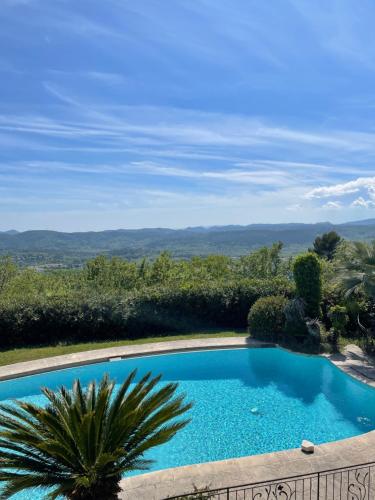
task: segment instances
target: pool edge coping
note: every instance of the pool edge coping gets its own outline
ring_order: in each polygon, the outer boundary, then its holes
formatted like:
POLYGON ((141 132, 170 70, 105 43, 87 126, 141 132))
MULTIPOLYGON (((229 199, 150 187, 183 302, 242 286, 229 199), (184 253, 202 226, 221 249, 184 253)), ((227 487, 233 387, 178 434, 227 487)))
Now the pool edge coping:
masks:
POLYGON ((242 336, 236 337, 228 337, 208 338, 167 341, 149 343, 133 345, 127 345, 115 347, 98 349, 44 358, 0 366, 0 382, 53 371, 81 366, 130 358, 192 351, 214 349, 221 349, 244 348, 250 347, 254 348, 275 347, 276 344, 257 340, 242 336))
POLYGON ((189 465, 155 471, 123 479, 120 484, 122 489, 119 495, 120 500, 160 500, 179 495, 183 496, 192 492, 194 488, 203 489, 207 487, 211 490, 242 486, 254 483, 278 481, 288 477, 306 476, 329 470, 354 467, 366 463, 374 463, 375 457, 371 452, 375 445, 375 430, 354 437, 317 445, 313 454, 306 454, 297 448, 281 451, 189 465))
MULTIPOLYGON (((309 354, 295 352, 284 348, 276 343, 262 341, 243 336, 207 338, 165 341, 98 349, 44 358, 0 366, 0 382, 48 372, 105 362, 156 355, 214 349, 255 348, 279 347, 295 354, 310 356, 309 354)), ((312 354, 311 356, 318 356, 328 360, 346 374, 359 381, 375 388, 375 367, 371 359, 358 347, 354 345, 347 345, 343 354, 312 354)))

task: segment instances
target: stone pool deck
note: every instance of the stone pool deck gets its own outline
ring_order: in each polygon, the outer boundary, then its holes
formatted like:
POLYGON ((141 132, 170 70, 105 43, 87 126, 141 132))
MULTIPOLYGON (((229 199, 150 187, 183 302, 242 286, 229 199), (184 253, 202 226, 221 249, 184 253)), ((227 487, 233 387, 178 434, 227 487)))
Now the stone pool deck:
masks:
POLYGON ((348 345, 343 351, 342 353, 337 353, 326 356, 329 360, 346 373, 375 388, 375 360, 363 352, 361 348, 355 345, 348 345))
MULTIPOLYGON (((218 488, 271 480, 297 475, 314 473, 335 468, 342 468, 375 461, 375 430, 357 437, 316 446, 314 455, 306 455, 297 449, 267 454, 187 466, 150 473, 123 480, 121 484, 123 489, 120 498, 128 500, 157 500, 194 491, 194 488, 218 488)), ((185 340, 116 347, 53 357, 0 367, 0 380, 8 380, 24 376, 78 366, 127 358, 197 350, 266 347, 272 345, 244 337, 229 337, 185 340)), ((367 356, 357 346, 349 345, 342 354, 327 355, 326 357, 339 368, 363 382, 375 387, 375 362, 367 356)), ((371 491, 371 498, 375 498, 375 491, 371 491)))
POLYGON ((272 345, 268 343, 259 341, 242 336, 237 337, 197 339, 158 342, 145 344, 128 345, 124 346, 94 350, 40 359, 26 362, 16 363, 0 367, 0 381, 51 371, 96 363, 141 356, 146 356, 169 353, 197 350, 218 349, 226 349, 252 347, 266 347, 272 345))
MULTIPOLYGON (((170 497, 190 493, 196 489, 216 489, 264 481, 270 481, 298 475, 305 475, 338 468, 343 468, 366 463, 375 460, 375 431, 356 437, 316 446, 314 454, 305 454, 298 449, 290 450, 221 461, 186 466, 149 473, 123 480, 121 484, 123 491, 119 497, 124 500, 160 500, 170 497)), ((370 496, 363 497, 363 500, 375 500, 374 484, 370 496)), ((334 498, 329 496, 325 500, 336 500, 338 496, 334 498)), ((353 496, 353 500, 358 498, 353 496)))

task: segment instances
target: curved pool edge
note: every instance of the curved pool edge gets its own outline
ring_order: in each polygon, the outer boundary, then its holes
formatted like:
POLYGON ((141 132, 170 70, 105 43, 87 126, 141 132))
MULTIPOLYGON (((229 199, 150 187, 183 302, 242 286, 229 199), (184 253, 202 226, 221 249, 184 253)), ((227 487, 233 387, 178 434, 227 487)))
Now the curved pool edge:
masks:
MULTIPOLYGON (((70 354, 57 356, 0 366, 0 382, 4 381, 47 372, 104 362, 130 358, 200 350, 221 349, 250 348, 279 347, 295 354, 309 355, 292 351, 279 346, 275 343, 266 342, 242 336, 236 337, 208 338, 168 341, 115 347, 86 351, 70 354)), ((348 345, 343 353, 318 355, 333 363, 338 368, 350 376, 362 382, 375 388, 375 364, 357 345, 348 345)))
POLYGON ((375 388, 375 363, 374 359, 367 355, 361 348, 353 344, 351 344, 346 346, 342 352, 326 355, 326 354, 321 355, 330 361, 338 368, 350 376, 365 384, 375 388))
POLYGON ((252 347, 275 347, 276 344, 257 340, 247 337, 239 336, 237 337, 231 337, 167 341, 143 344, 119 346, 120 347, 107 348, 45 358, 36 360, 5 365, 0 367, 0 381, 4 381, 42 373, 46 372, 98 363, 130 358, 182 352, 186 352, 198 350, 223 349, 228 349, 252 347))
POLYGON ((279 480, 283 478, 316 473, 329 470, 354 466, 375 461, 375 435, 375 430, 361 435, 316 446, 314 454, 305 454, 298 449, 294 449, 264 454, 204 463, 161 470, 140 475, 121 480, 122 491, 119 498, 125 500, 160 500, 170 497, 190 493, 196 489, 217 489, 248 484, 256 482, 279 480))

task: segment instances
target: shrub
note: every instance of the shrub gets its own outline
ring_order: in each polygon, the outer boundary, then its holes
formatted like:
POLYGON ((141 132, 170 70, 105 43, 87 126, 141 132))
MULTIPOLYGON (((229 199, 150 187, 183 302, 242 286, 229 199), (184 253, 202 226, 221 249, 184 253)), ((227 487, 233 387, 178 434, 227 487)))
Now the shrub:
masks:
POLYGON ((285 323, 285 318, 284 309, 287 303, 287 299, 283 296, 270 296, 260 298, 254 303, 250 310, 248 317, 248 323, 250 332, 253 336, 274 341, 277 341, 280 335, 284 331, 285 323))
POLYGON ((319 259, 315 254, 308 252, 297 257, 294 262, 293 271, 296 287, 297 296, 304 300, 306 308, 306 315, 311 318, 319 318, 321 315, 322 285, 321 266, 319 259))
POLYGON ((330 308, 328 314, 329 319, 330 319, 332 324, 332 328, 330 334, 332 342, 336 344, 340 335, 343 334, 347 325, 349 320, 346 307, 345 306, 335 305, 330 308))
POLYGON ((302 298, 295 298, 288 301, 285 307, 284 312, 286 320, 285 330, 288 336, 293 337, 306 337, 308 333, 305 317, 305 304, 302 298))

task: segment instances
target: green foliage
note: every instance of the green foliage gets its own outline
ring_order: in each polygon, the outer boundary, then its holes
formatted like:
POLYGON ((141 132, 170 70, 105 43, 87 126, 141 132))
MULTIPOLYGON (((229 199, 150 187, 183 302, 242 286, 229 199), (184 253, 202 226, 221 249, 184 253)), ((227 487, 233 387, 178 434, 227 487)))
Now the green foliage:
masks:
POLYGON ((139 272, 136 262, 128 262, 116 257, 109 259, 101 255, 87 262, 85 268, 85 273, 87 281, 100 290, 118 288, 125 289, 131 289, 135 287, 140 279, 139 272))
POLYGON ((17 267, 9 257, 5 257, 1 258, 0 256, 0 293, 3 292, 8 285, 15 276, 17 273, 17 267))
POLYGON ((280 258, 281 245, 275 245, 270 249, 262 249, 241 259, 215 255, 204 258, 196 257, 190 260, 174 260, 165 252, 154 261, 143 260, 139 263, 101 256, 89 261, 82 270, 58 270, 51 272, 40 272, 30 269, 17 269, 5 280, 6 284, 0 294, 0 348, 6 348, 67 342, 109 340, 123 338, 138 338, 146 335, 191 330, 197 328, 218 327, 245 328, 249 307, 260 297, 274 294, 291 295, 294 287, 287 276, 289 272, 289 262, 280 258))
POLYGON ((248 317, 248 322, 250 333, 255 337, 263 339, 268 339, 273 341, 277 341, 281 333, 283 333, 285 325, 285 318, 284 309, 287 303, 287 299, 283 296, 269 296, 260 298, 256 301, 250 309, 248 317))
POLYGON ((344 331, 349 319, 348 317, 347 310, 345 306, 335 305, 336 306, 332 306, 329 310, 328 315, 332 323, 333 328, 334 328, 341 333, 344 331))
POLYGON ((288 337, 303 338, 307 336, 308 332, 306 324, 305 301, 298 297, 293 299, 289 300, 285 307, 284 312, 286 320, 285 329, 288 337))
POLYGON ((290 299, 285 309, 287 335, 299 342, 308 336, 306 319, 321 318, 328 330, 331 326, 328 309, 336 304, 346 304, 348 311, 349 322, 342 334, 361 337, 375 321, 372 306, 375 289, 375 243, 371 245, 352 243, 342 240, 337 246, 333 260, 321 259, 313 252, 303 254, 294 259, 282 256, 282 243, 275 243, 238 258, 222 255, 196 256, 190 259, 175 259, 166 251, 153 260, 143 259, 138 262, 100 255, 86 262, 82 269, 44 271, 18 268, 8 259, 0 260, 0 348, 4 348, 124 339, 135 339, 147 336, 214 328, 246 328, 249 308, 260 298, 279 295, 290 299), (338 275, 343 277, 342 281, 347 284, 350 279, 351 291, 344 297, 337 280, 338 275))
POLYGON ((348 318, 347 310, 345 306, 337 305, 331 306, 328 312, 328 316, 332 324, 332 328, 330 334, 332 343, 337 344, 339 338, 345 331, 345 329, 349 321, 349 316, 348 318))
POLYGON ((331 231, 316 237, 313 244, 313 250, 319 257, 326 258, 330 261, 333 260, 335 253, 337 247, 341 240, 341 238, 336 231, 331 231))
POLYGON ((341 283, 346 296, 347 297, 363 294, 373 301, 375 301, 375 240, 370 243, 360 242, 351 242, 344 246, 341 251, 339 256, 341 264, 340 273, 341 283))
POLYGON ((189 330, 200 327, 245 327, 249 307, 260 297, 277 293, 287 295, 292 292, 292 285, 283 278, 275 278, 271 280, 244 280, 229 283, 213 282, 205 284, 193 284, 183 287, 160 286, 146 287, 123 293, 102 294, 84 291, 65 295, 35 296, 0 301, 0 346, 8 348, 14 346, 51 344, 66 341, 93 341, 102 339, 131 338, 138 338, 146 335, 189 330))
POLYGON ((29 345, 43 345, 61 342, 84 341, 93 341, 103 339, 112 339, 124 337, 126 330, 126 310, 116 297, 95 295, 93 296, 69 296, 35 297, 34 299, 0 302, 0 344, 2 348, 6 348, 29 345))
POLYGON ((0 412, 0 481, 5 482, 1 496, 7 498, 23 490, 36 487, 52 488, 49 498, 57 498, 60 494, 72 500, 116 499, 120 490, 119 483, 123 474, 138 469, 146 470, 152 461, 143 459, 145 452, 170 440, 189 421, 179 419, 192 405, 184 403, 184 396, 175 396, 177 384, 170 383, 161 388, 156 388, 161 376, 152 378, 150 372, 133 385, 136 373, 132 371, 117 392, 114 384, 105 375, 98 387, 94 381, 84 391, 78 379, 70 391, 63 387, 56 393, 46 388, 42 390, 49 403, 44 407, 21 401, 16 402, 16 406, 0 405, 0 412))
POLYGON ((214 326, 238 328, 245 327, 247 315, 250 307, 258 298, 276 293, 287 295, 292 292, 292 286, 284 279, 276 278, 271 280, 242 280, 238 282, 220 283, 216 282, 181 288, 169 288, 157 287, 144 289, 130 297, 127 303, 129 312, 128 321, 128 332, 135 332, 139 335, 152 331, 156 332, 186 330, 199 326, 214 326))
POLYGON ((304 300, 306 307, 306 315, 311 318, 319 318, 321 315, 322 287, 322 273, 321 264, 318 257, 313 252, 308 252, 297 257, 294 262, 293 271, 296 287, 297 296, 304 300))
POLYGON ((255 277, 268 278, 282 274, 285 275, 289 272, 289 261, 281 258, 281 252, 283 247, 283 243, 279 242, 274 244, 270 247, 263 247, 247 256, 241 257, 237 265, 242 275, 250 277, 255 277))

